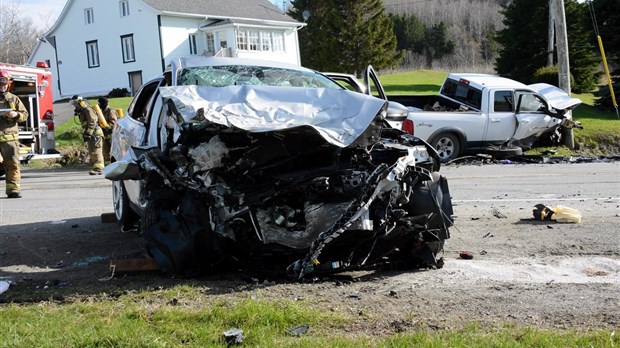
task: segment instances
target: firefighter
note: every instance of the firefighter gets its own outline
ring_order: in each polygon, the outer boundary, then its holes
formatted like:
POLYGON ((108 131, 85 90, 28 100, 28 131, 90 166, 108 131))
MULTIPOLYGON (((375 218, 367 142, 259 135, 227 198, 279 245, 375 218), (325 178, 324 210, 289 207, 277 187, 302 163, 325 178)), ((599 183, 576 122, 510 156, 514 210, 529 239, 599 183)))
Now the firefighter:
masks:
POLYGON ((74 95, 69 103, 75 108, 74 113, 80 120, 83 130, 83 139, 87 144, 92 168, 89 172, 90 175, 101 175, 103 171, 104 163, 102 148, 103 138, 103 132, 100 126, 99 126, 97 113, 89 106, 87 101, 80 96, 74 95))
POLYGON ((107 125, 106 127, 102 128, 104 134, 103 143, 103 152, 104 160, 108 162, 110 161, 111 139, 111 134, 118 117, 116 110, 110 108, 108 103, 108 99, 104 97, 100 97, 98 100, 98 104, 102 112, 107 125))
POLYGON ((20 182, 21 178, 19 154, 19 133, 18 124, 27 120, 28 116, 28 111, 18 97, 8 91, 11 80, 10 75, 5 70, 0 70, 0 158, 3 158, 5 171, 6 193, 8 198, 21 198, 20 189, 20 182))

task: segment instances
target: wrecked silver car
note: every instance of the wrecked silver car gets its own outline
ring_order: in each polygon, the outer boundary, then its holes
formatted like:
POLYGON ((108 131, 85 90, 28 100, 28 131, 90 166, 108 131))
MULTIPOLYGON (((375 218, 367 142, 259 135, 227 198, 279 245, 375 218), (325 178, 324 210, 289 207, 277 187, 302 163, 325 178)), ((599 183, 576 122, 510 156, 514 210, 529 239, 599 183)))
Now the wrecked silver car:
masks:
POLYGON ((331 272, 389 265, 419 268, 441 267, 444 240, 448 239, 453 215, 447 180, 438 173, 440 162, 436 152, 425 142, 388 125, 386 118, 407 116, 397 112, 398 106, 378 98, 349 91, 320 73, 297 66, 278 63, 230 58, 200 58, 174 60, 169 71, 145 84, 129 106, 127 115, 118 121, 113 134, 111 162, 104 170, 105 177, 113 181, 114 212, 125 229, 138 224, 149 253, 163 270, 180 275, 191 275, 233 264, 260 271, 276 271, 298 280, 310 273, 331 272))

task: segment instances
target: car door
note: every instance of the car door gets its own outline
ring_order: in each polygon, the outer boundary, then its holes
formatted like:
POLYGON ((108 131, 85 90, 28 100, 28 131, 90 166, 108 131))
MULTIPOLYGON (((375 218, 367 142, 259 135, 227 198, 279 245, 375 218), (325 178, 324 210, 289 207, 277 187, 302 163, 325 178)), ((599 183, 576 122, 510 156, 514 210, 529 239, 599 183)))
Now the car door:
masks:
POLYGON ((514 135, 517 124, 515 116, 516 107, 515 105, 514 90, 510 89, 504 89, 502 90, 492 90, 489 94, 489 104, 487 128, 485 133, 482 138, 484 145, 503 144, 510 140, 514 135))
POLYGON ((515 97, 517 101, 516 114, 516 118, 517 126, 513 135, 509 143, 517 145, 528 149, 538 137, 544 133, 561 125, 563 119, 550 116, 549 106, 543 97, 537 93, 526 91, 515 91, 515 97))
MULTIPOLYGON (((127 115, 117 121, 113 142, 113 147, 112 152, 117 160, 121 158, 127 153, 129 148, 136 146, 148 146, 147 130, 149 126, 152 113, 152 110, 159 85, 162 83, 163 79, 156 79, 148 82, 140 88, 136 95, 130 104, 127 111, 127 115)), ((128 197, 130 201, 135 207, 139 207, 140 188, 139 181, 135 180, 127 180, 123 182, 128 197)))
POLYGON ((398 129, 402 129, 403 122, 408 118, 408 109, 401 104, 393 101, 388 101, 388 98, 376 72, 372 66, 368 65, 364 72, 364 80, 365 94, 371 95, 384 100, 388 102, 386 121, 392 127, 398 129))

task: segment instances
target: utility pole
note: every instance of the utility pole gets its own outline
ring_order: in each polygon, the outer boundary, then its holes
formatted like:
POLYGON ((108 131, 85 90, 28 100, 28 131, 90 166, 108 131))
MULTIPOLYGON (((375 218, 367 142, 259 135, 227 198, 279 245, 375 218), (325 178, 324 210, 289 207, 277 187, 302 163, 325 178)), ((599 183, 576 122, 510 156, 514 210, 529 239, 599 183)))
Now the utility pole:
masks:
MULTIPOLYGON (((570 96, 571 92, 570 71, 568 46, 565 11, 564 0, 550 0, 550 13, 552 13, 555 20, 555 40, 557 49, 558 67, 559 88, 563 90, 570 96)), ((574 138, 572 129, 564 129, 564 144, 570 149, 574 149, 574 138)), ((572 114, 567 114, 567 117, 572 118, 572 114)))
POLYGON ((555 36, 555 32, 554 28, 555 24, 555 20, 552 2, 554 1, 551 0, 549 4, 548 23, 548 38, 547 61, 547 66, 549 67, 553 66, 554 61, 553 56, 555 44, 554 45, 555 36))

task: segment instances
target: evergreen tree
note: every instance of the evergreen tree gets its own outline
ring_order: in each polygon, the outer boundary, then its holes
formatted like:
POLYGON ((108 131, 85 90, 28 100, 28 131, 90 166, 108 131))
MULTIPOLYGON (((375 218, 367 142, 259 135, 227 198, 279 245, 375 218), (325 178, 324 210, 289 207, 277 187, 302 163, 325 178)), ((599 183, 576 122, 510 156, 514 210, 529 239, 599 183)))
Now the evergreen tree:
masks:
MULTIPOLYGON (((620 65, 620 30, 617 29, 620 27, 620 1, 616 0, 593 0, 592 3, 594 11, 594 17, 596 20, 598 30, 603 42, 607 59, 616 65, 620 65)), ((592 32, 594 32, 594 28, 592 28, 592 32)), ((597 47, 598 50, 598 43, 596 43, 597 47)))
POLYGON ((424 51, 428 67, 432 69, 432 62, 436 59, 440 59, 453 53, 455 48, 454 42, 448 39, 447 28, 444 22, 441 22, 425 29, 425 44, 424 51))
POLYGON ((528 83, 536 70, 545 65, 547 57, 547 33, 548 11, 548 1, 528 0, 515 0, 502 7, 505 28, 496 33, 495 40, 500 45, 499 52, 495 67, 498 74, 521 82, 528 83))
MULTIPOLYGON (((547 42, 549 5, 548 1, 528 0, 515 0, 503 7, 505 29, 497 32, 495 39, 501 46, 498 59, 496 61, 496 71, 501 75, 526 83, 531 83, 535 71, 547 64, 547 42)), ((575 0, 565 0, 565 7, 569 52, 570 71, 574 80, 573 91, 580 93, 594 90, 600 75, 597 71, 598 62, 589 38, 587 23, 588 18, 587 5, 579 3, 575 0)))
POLYGON ((394 25, 394 30, 397 40, 397 50, 417 51, 422 52, 424 45, 425 29, 424 25, 415 15, 409 14, 390 14, 390 17, 394 25))
POLYGON ((304 21, 304 11, 308 11, 309 16, 305 22, 307 26, 299 31, 300 54, 303 65, 320 71, 333 71, 353 73, 359 75, 369 63, 377 69, 391 68, 397 65, 401 56, 397 51, 397 44, 392 22, 387 15, 382 0, 293 0, 288 14, 297 20, 304 21))
POLYGON ((397 48, 402 51, 407 51, 421 55, 425 57, 427 67, 431 68, 434 59, 440 59, 453 53, 455 48, 454 42, 448 39, 447 27, 444 22, 427 27, 414 15, 408 14, 400 14, 402 15, 391 14, 390 17, 394 26, 394 30, 397 40, 397 48))

